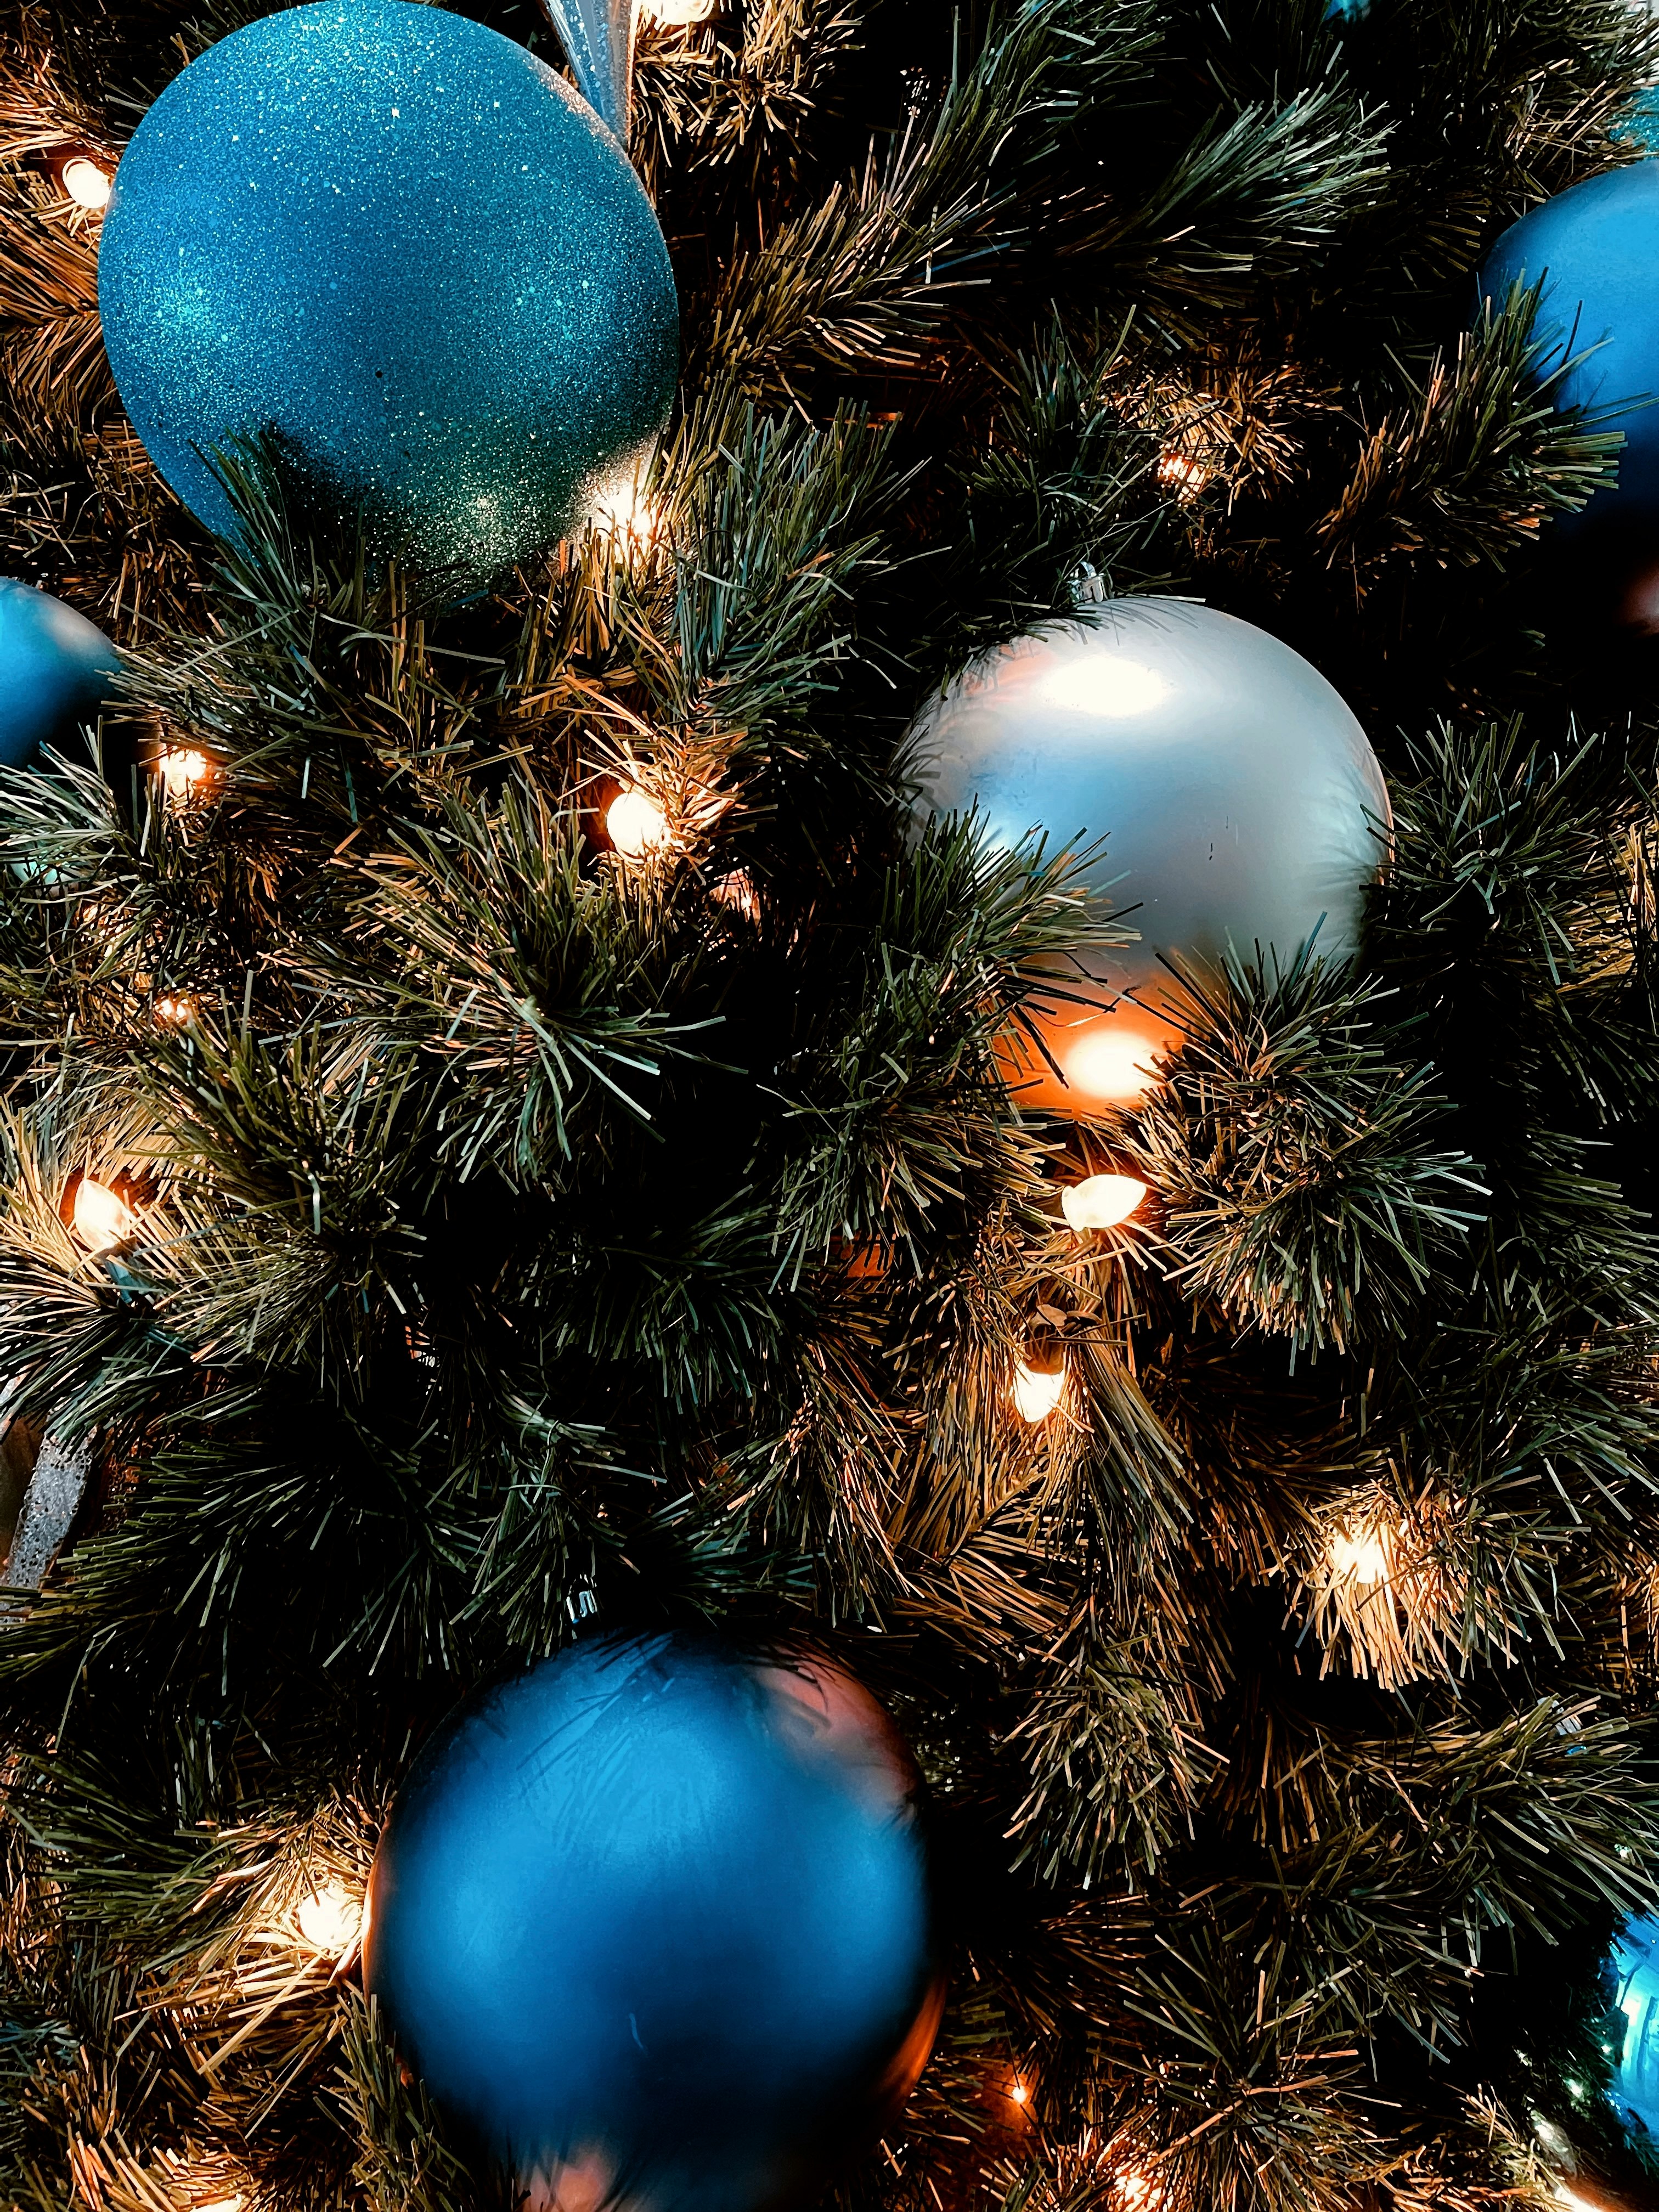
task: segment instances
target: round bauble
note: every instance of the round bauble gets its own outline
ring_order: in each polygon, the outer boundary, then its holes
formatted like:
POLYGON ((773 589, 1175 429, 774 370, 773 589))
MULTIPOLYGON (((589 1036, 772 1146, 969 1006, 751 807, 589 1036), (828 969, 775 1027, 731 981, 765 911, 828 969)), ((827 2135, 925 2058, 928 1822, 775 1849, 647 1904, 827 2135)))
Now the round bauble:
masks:
POLYGON ((1615 2002, 1608 2021, 1620 2037, 1614 2055, 1612 2099, 1632 2139, 1647 2148, 1659 2148, 1659 1921, 1637 1917, 1626 1922, 1613 1947, 1611 1965, 1616 1984, 1615 2002))
POLYGON ((1340 960, 1354 949, 1366 888, 1380 872, 1391 816, 1383 776, 1361 726, 1331 684, 1294 651, 1261 629, 1197 604, 1152 598, 1105 601, 981 656, 916 719, 909 750, 927 807, 939 812, 979 808, 990 841, 1009 848, 1037 830, 1050 852, 1107 842, 1079 877, 1139 939, 1118 949, 1079 952, 1079 972, 1059 986, 1101 1006, 1036 1001, 1030 1009, 1060 1076, 1023 1036, 1007 1047, 1004 1067, 1024 1103, 1080 1114, 1134 1101, 1150 1086, 1155 1057, 1180 1045, 1182 995, 1170 961, 1200 980, 1222 975, 1230 950, 1287 968, 1310 939, 1319 957, 1340 960))
POLYGON ((473 587, 546 553, 608 487, 631 479, 667 414, 678 366, 678 307, 665 246, 644 191, 615 140, 562 78, 514 42, 448 9, 398 0, 330 0, 264 17, 210 47, 169 85, 140 123, 118 167, 100 245, 100 299, 106 345, 119 394, 148 452, 174 490, 210 529, 234 535, 236 519, 212 458, 260 439, 287 459, 310 498, 344 521, 361 513, 373 547, 473 587))
POLYGON ((1481 295, 1501 308, 1515 283, 1542 286, 1533 330, 1544 344, 1534 374, 1540 380, 1572 359, 1575 364, 1553 391, 1557 408, 1584 408, 1602 419, 1595 426, 1624 432, 1616 483, 1595 493, 1579 516, 1564 519, 1563 528, 1635 532, 1646 539, 1650 556, 1659 548, 1659 412, 1650 403, 1659 380, 1659 161, 1650 159, 1580 182, 1530 211, 1500 236, 1480 275, 1481 295))
POLYGON ((100 630, 66 604, 20 580, 0 578, 0 764, 19 768, 29 763, 43 746, 61 750, 72 742, 81 726, 94 722, 108 697, 120 663, 114 647, 100 630))
POLYGON ((611 1637, 569 1650, 477 1701, 428 1746, 396 1804, 374 1862, 365 1977, 405 2055, 441 2105, 511 2166, 538 2203, 586 2207, 624 2203, 639 2212, 763 2212, 817 2193, 830 2166, 871 2136, 902 2104, 928 2055, 941 2010, 914 1767, 890 1720, 850 1675, 819 1657, 756 1656, 708 1638, 611 1637))

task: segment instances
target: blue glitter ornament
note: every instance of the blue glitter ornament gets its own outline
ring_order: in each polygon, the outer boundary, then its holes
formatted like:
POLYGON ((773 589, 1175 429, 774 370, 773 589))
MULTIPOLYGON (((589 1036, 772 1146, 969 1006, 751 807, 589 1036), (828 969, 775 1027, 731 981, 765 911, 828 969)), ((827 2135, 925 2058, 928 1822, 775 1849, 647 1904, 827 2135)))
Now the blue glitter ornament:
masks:
POLYGON ((477 586, 546 553, 611 482, 630 481, 666 416, 678 368, 678 307, 665 246, 643 190, 614 139, 569 86, 521 47, 459 15, 407 0, 329 0, 264 18, 211 46, 166 89, 143 120, 118 167, 100 247, 100 297, 106 345, 118 391, 145 447, 174 490, 210 529, 234 535, 236 518, 211 459, 255 437, 267 439, 342 516, 362 513, 373 547, 477 586))
POLYGON ((114 646, 94 624, 61 601, 20 580, 0 578, 0 764, 15 768, 27 765, 43 745, 63 750, 81 726, 94 721, 120 664, 114 646))
POLYGON ((1537 373, 1542 379, 1573 359, 1576 364, 1554 391, 1559 408, 1583 407, 1599 418, 1598 426, 1624 432, 1617 483, 1595 493, 1579 515, 1563 525, 1659 526, 1659 407, 1644 404, 1659 393, 1659 161, 1646 160, 1577 184, 1531 211, 1500 236, 1480 276, 1481 294, 1500 307, 1516 281, 1543 285, 1534 331, 1546 343, 1537 373))
POLYGON ((881 1707, 843 1671, 817 1658, 759 1660, 708 1638, 608 1638, 568 1650, 477 1702, 428 1747, 394 1808, 374 1859, 364 1957, 366 1984, 434 2098, 511 2165, 536 2201, 665 2212, 769 2212, 822 2188, 826 2172, 897 2112, 927 2060, 941 2011, 913 1765, 881 1707))

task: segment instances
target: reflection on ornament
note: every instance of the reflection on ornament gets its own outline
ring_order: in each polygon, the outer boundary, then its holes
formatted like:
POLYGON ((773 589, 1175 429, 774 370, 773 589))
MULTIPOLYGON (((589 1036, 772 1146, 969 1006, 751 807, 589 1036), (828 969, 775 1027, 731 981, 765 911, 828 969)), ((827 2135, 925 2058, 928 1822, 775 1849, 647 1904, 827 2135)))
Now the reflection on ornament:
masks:
POLYGON ((1067 1223, 1079 1232, 1113 1228, 1130 1218, 1147 1194, 1148 1186, 1138 1178, 1116 1173, 1092 1176, 1061 1190, 1061 1207, 1067 1223))
POLYGON ((1626 1922, 1613 1945, 1613 1963, 1617 1979, 1616 2006, 1623 2019, 1623 2035, 1610 2096, 1625 2121, 1659 2144, 1659 1920, 1638 1916, 1626 1922))
POLYGON ((301 1941, 325 1957, 339 1958, 349 1951, 358 1940, 362 1917, 361 1903, 338 1881, 328 1881, 301 1900, 295 1912, 295 1923, 301 1941))
POLYGON ((1060 1402, 1065 1386, 1065 1370, 1063 1363, 1051 1369, 1034 1367, 1022 1358, 1015 1365, 1011 1393, 1014 1409, 1020 1419, 1031 1425, 1040 1424, 1049 1417, 1060 1402))
POLYGON ((1158 1081, 1156 1059, 1180 1048, 1182 1032, 1126 1000, 1109 1014, 1092 1012, 1039 999, 1028 1008, 1049 1054, 1060 1067, 1058 1077, 1024 1030, 1011 1030, 998 1042, 997 1060, 1005 1080, 1023 1105, 1081 1114, 1139 1103, 1158 1081))
POLYGON ((605 813, 605 829, 615 851, 625 860, 639 861, 666 845, 670 836, 668 819, 663 808, 642 789, 635 787, 623 791, 610 805, 605 813))
POLYGON ((86 155, 77 155, 65 162, 61 173, 61 185, 67 196, 82 208, 94 212, 106 207, 111 193, 111 179, 103 168, 86 155))
POLYGON ((1380 1534, 1374 1528, 1349 1528, 1336 1532, 1330 1544, 1330 1559, 1333 1574, 1360 1584, 1375 1585, 1388 1580, 1390 1569, 1388 1550, 1380 1534))
POLYGON ((187 803, 198 786, 205 781, 210 770, 205 755, 196 750, 167 746, 159 752, 158 766, 168 800, 176 806, 187 803))
POLYGON ((1222 988, 1232 958, 1286 970, 1310 942, 1319 958, 1340 963, 1353 952, 1366 892, 1384 860, 1390 810, 1385 784, 1363 729, 1334 688, 1291 647, 1261 629, 1195 603, 1148 598, 1099 601, 979 657, 915 719, 908 748, 926 806, 937 814, 976 812, 988 848, 1007 852, 1041 837, 1050 858, 1066 849, 1082 857, 1072 880, 1103 922, 1115 914, 1126 941, 1117 946, 1079 941, 1072 959, 1035 975, 1024 1012, 1060 1073, 1056 1078, 1030 1037, 1013 1032, 999 1054, 1022 1103, 1077 1114, 1134 1102, 1150 1087, 1152 1059, 1180 1049, 1186 1000, 1177 974, 1222 988))
POLYGON ((84 1175, 76 1188, 72 1209, 73 1227, 80 1239, 94 1255, 106 1252, 129 1240, 137 1224, 132 1212, 115 1191, 84 1175))

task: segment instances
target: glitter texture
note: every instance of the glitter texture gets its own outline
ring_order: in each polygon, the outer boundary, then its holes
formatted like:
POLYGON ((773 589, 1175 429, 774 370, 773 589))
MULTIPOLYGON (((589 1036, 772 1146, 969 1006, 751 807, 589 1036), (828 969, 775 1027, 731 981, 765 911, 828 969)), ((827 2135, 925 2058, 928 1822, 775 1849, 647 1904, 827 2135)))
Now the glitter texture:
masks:
POLYGON ((168 87, 143 121, 118 167, 101 243, 100 293, 106 343, 118 390, 144 447, 179 497, 214 531, 230 534, 235 518, 206 455, 266 434, 346 512, 361 508, 375 548, 478 585, 548 552, 606 481, 635 467, 665 419, 678 368, 678 306, 666 249, 644 191, 615 141, 577 94, 525 49, 463 17, 405 0, 325 1, 258 21, 207 51, 168 87))

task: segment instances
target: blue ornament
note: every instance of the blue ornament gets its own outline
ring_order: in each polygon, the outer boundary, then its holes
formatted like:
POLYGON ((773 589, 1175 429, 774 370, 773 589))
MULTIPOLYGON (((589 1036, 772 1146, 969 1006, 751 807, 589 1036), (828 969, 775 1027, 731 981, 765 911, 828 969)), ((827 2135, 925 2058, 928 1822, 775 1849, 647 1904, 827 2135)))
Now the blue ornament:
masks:
POLYGON ((1614 1944, 1612 1960, 1617 1985, 1615 2001, 1622 2027, 1622 2045, 1616 2058, 1612 2098, 1633 2139, 1645 2146, 1659 2145, 1659 1921, 1638 1917, 1628 1920, 1614 1944))
POLYGON ((14 768, 27 766, 43 745, 62 749, 81 726, 95 720, 120 665, 116 648, 100 629, 64 603, 17 580, 0 579, 0 764, 14 768))
POLYGON ((234 535, 236 518, 212 459, 256 437, 270 440, 309 487, 343 514, 362 512, 374 547, 476 586, 545 554, 611 483, 631 481, 666 417, 678 372, 678 305, 666 248, 645 193, 612 136, 563 81, 517 44, 446 9, 398 0, 329 0, 264 17, 214 45, 174 79, 143 120, 118 168, 100 249, 100 297, 106 346, 119 392, 146 450, 182 500, 216 532, 234 535))
POLYGON ((1534 330, 1546 342, 1537 374, 1547 377, 1571 359, 1577 363, 1554 390, 1559 408, 1583 407, 1625 434, 1616 484, 1595 493, 1576 522, 1659 525, 1659 407, 1645 404, 1659 394, 1659 161, 1645 160, 1577 184, 1531 211, 1500 236, 1480 276, 1481 294, 1501 307, 1515 282, 1543 285, 1534 330))
POLYGON ((473 1704, 427 1748, 395 1806, 374 1862, 364 1957, 366 1984, 434 2098, 510 2165, 538 2200, 652 2212, 769 2212, 820 2189, 830 2167, 898 2111, 927 2058, 941 2008, 914 1767, 890 1721, 854 1680, 819 1657, 753 1657, 710 1638, 612 1636, 564 1652, 473 1704))

